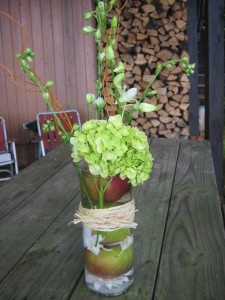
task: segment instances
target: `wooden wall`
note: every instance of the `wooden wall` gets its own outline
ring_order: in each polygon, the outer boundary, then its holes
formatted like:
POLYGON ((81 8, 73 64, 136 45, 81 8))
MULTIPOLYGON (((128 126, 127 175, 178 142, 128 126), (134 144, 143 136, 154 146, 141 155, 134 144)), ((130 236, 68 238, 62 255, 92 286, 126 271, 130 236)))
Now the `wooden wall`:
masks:
MULTIPOLYGON (((7 13, 24 25, 29 32, 30 36, 27 46, 33 49, 36 53, 34 61, 34 69, 45 81, 52 80, 55 82, 54 90, 58 99, 62 104, 65 109, 78 109, 83 123, 88 117, 88 112, 85 100, 85 94, 88 92, 94 92, 95 68, 95 61, 94 42, 92 38, 83 35, 82 30, 84 25, 83 16, 84 13, 91 10, 91 0, 0 0, 0 10, 7 13)), ((7 72, 0 68, 0 115, 6 119, 8 136, 17 138, 17 147, 19 154, 20 164, 26 164, 26 150, 19 145, 28 145, 31 135, 21 126, 25 122, 30 122, 36 119, 36 113, 47 110, 40 94, 34 93, 26 92, 15 87, 7 72)), ((4 16, 0 14, 0 63, 9 68, 17 78, 20 85, 27 88, 32 88, 29 84, 25 84, 24 77, 20 69, 18 60, 15 58, 15 54, 20 52, 24 35, 19 26, 14 23, 4 16)))

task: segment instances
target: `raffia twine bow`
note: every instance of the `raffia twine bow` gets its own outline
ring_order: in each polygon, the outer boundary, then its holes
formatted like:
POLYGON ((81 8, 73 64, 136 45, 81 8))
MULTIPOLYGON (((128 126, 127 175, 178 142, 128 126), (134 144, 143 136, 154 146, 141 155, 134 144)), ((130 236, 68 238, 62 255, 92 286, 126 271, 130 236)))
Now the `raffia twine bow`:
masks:
POLYGON ((105 209, 99 209, 95 208, 91 209, 84 208, 80 203, 79 208, 74 215, 75 219, 69 223, 77 224, 82 222, 84 224, 88 227, 95 230, 108 230, 124 228, 136 228, 138 224, 134 222, 135 212, 136 212, 135 207, 134 200, 132 200, 125 204, 105 209))

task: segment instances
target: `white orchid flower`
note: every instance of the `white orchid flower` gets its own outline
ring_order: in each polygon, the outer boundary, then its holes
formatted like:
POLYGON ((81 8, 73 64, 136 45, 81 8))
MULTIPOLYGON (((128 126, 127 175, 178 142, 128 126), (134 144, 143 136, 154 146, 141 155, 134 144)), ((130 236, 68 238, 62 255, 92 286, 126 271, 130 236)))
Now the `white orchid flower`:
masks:
POLYGON ((103 52, 101 53, 99 53, 98 58, 100 62, 103 62, 105 57, 105 53, 103 52))
POLYGON ((96 291, 100 290, 102 288, 107 288, 111 290, 115 288, 119 288, 120 286, 125 284, 129 282, 129 277, 133 275, 133 269, 132 269, 128 272, 127 273, 117 277, 110 279, 102 278, 94 275, 88 272, 87 268, 85 271, 85 279, 88 284, 93 284, 96 291))
POLYGON ((95 103, 98 109, 103 109, 104 107, 104 101, 102 97, 98 97, 95 101, 95 103))
POLYGON ((132 88, 126 91, 124 90, 121 90, 119 91, 120 95, 119 101, 122 103, 125 103, 130 101, 136 97, 137 93, 137 88, 132 88))
POLYGON ((103 247, 104 246, 99 243, 104 239, 100 234, 98 237, 98 241, 96 245, 97 235, 92 235, 92 230, 89 228, 85 226, 84 225, 83 240, 84 247, 91 251, 93 254, 98 255, 100 251, 101 247, 102 249, 103 247))
POLYGON ((121 247, 121 252, 118 254, 121 255, 122 253, 122 252, 128 248, 129 248, 130 245, 133 244, 133 236, 128 236, 127 238, 122 241, 120 245, 121 247))

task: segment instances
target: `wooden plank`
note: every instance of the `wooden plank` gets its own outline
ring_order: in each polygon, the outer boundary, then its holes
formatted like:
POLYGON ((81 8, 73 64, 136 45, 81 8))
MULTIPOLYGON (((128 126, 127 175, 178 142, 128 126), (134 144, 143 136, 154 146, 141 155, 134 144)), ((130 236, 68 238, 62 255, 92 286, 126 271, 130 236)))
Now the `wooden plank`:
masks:
POLYGON ((65 83, 67 95, 66 103, 66 107, 75 109, 77 108, 77 102, 78 92, 76 88, 76 79, 77 81, 76 75, 75 68, 76 70, 75 59, 74 43, 73 28, 73 20, 71 0, 65 0, 67 1, 62 1, 62 16, 64 47, 64 54, 66 58, 65 61, 65 66, 66 74, 65 83), (70 66, 74 66, 73 68, 70 66))
MULTIPOLYGON (((88 94, 87 86, 87 82, 89 78, 89 71, 91 71, 91 66, 88 66, 88 72, 86 67, 86 60, 88 60, 87 56, 85 56, 85 45, 84 40, 85 38, 82 29, 84 25, 83 22, 83 13, 82 8, 83 2, 87 2, 87 0, 84 1, 77 1, 79 2, 72 1, 73 19, 74 46, 75 52, 76 75, 76 82, 77 96, 76 100, 74 99, 76 102, 77 108, 80 113, 83 122, 87 120, 88 112, 87 104, 85 98, 87 92, 88 94), (78 27, 81 30, 77 30, 78 27)), ((92 48, 88 50, 92 53, 92 48)), ((91 54, 89 52, 89 57, 91 54)))
POLYGON ((76 195, 79 191, 79 181, 72 163, 70 163, 54 175, 48 180, 19 206, 0 222, 0 237, 1 241, 0 256, 0 281, 4 279, 17 262, 19 262, 23 256, 34 244, 70 202, 76 195))
POLYGON ((15 176, 11 181, 5 182, 0 189, 0 219, 4 218, 8 213, 14 209, 31 194, 35 191, 54 174, 64 167, 71 159, 70 152, 70 148, 62 145, 56 149, 48 154, 40 160, 35 162, 27 168, 23 170, 19 176, 15 176))
MULTIPOLYGON (((170 195, 172 191, 172 185, 175 169, 179 144, 179 140, 153 139, 150 148, 152 152, 154 160, 154 169, 150 180, 139 186, 135 190, 134 197, 136 202, 136 206, 139 211, 136 215, 136 220, 139 225, 135 231, 134 241, 135 249, 135 284, 124 296, 116 297, 119 299, 151 299, 153 294, 157 270, 159 261, 166 221, 170 200, 170 195)), ((98 299, 102 299, 102 297, 94 294, 87 289, 84 282, 84 278, 82 277, 77 285, 75 290, 71 296, 70 300, 81 299, 90 299, 94 300, 98 299)))
POLYGON ((225 224, 225 204, 222 204, 221 207, 224 221, 224 226, 225 224))
MULTIPOLYGON (((8 98, 4 92, 5 89, 1 89, 1 98, 0 105, 6 101, 8 105, 9 112, 13 106, 13 113, 7 116, 6 117, 7 126, 10 122, 12 125, 11 130, 8 131, 8 137, 16 139, 16 146, 18 162, 19 166, 28 166, 28 147, 22 149, 21 144, 28 144, 30 140, 30 135, 28 131, 23 129, 22 124, 24 122, 28 122, 29 120, 28 116, 26 92, 20 89, 14 84, 12 80, 7 73, 6 77, 9 84, 10 88, 15 94, 14 103, 13 105, 9 103, 8 98)), ((20 67, 18 58, 16 60, 16 53, 20 53, 22 48, 22 42, 25 36, 21 29, 18 25, 11 21, 10 23, 11 27, 11 31, 7 34, 11 34, 12 42, 12 54, 11 63, 13 64, 13 68, 11 70, 18 84, 21 88, 25 88, 25 77, 20 67)), ((13 18, 19 22, 21 22, 20 5, 19 1, 9 0, 11 1, 7 1, 9 5, 7 11, 7 7, 5 7, 4 11, 9 13, 13 18)), ((4 59, 0 59, 1 62, 4 63, 4 59)), ((4 15, 0 18, 6 18, 4 15)), ((7 2, 3 0, 1 3, 7 2)), ((5 32, 4 27, 2 30, 5 32)), ((2 83, 4 80, 2 77, 2 83)))
POLYGON ((81 274, 83 267, 82 225, 72 225, 68 226, 68 224, 73 218, 74 211, 80 200, 80 192, 68 205, 46 231, 24 255, 0 285, 1 295, 1 299, 69 299, 69 296, 81 274))
MULTIPOLYGON (((45 78, 46 82, 50 80, 54 81, 55 83, 55 67, 54 54, 53 33, 52 27, 53 27, 52 21, 51 10, 51 1, 41 0, 40 1, 41 15, 42 29, 43 43, 44 63, 45 78)), ((62 98, 62 105, 66 104, 65 103, 62 98)))
MULTIPOLYGON (((32 26, 30 34, 30 38, 32 41, 33 49, 32 49, 35 53, 35 57, 33 61, 33 65, 36 73, 45 81, 46 80, 45 75, 45 64, 44 53, 43 44, 45 41, 43 37, 42 27, 41 8, 41 4, 40 0, 33 0, 31 1, 30 2, 30 15, 32 22, 32 26)), ((37 105, 36 110, 31 118, 36 119, 36 116, 37 112, 42 112, 47 110, 46 107, 45 103, 41 95, 42 94, 37 93, 36 95, 37 99, 37 105)), ((47 28, 44 28, 45 31, 47 31, 47 28)), ((49 31, 48 34, 50 34, 49 31)))
MULTIPOLYGON (((9 82, 11 85, 11 89, 15 90, 16 95, 15 100, 16 104, 14 108, 15 110, 15 115, 11 117, 19 119, 15 125, 16 129, 17 130, 13 129, 13 137, 17 136, 21 137, 15 141, 18 143, 24 143, 24 131, 22 127, 22 120, 27 119, 26 98, 23 91, 18 88, 16 88, 12 80, 9 82), (22 93, 24 97, 20 97, 22 93)), ((11 21, 11 27, 12 43, 13 61, 14 67, 12 71, 18 83, 24 88, 24 76, 22 72, 20 67, 19 60, 14 58, 16 54, 21 52, 22 46, 22 38, 21 29, 18 25, 11 21)), ((14 17, 15 19, 20 21, 20 6, 18 0, 17 2, 10 0, 9 3, 9 7, 10 15, 14 17)))
POLYGON ((190 58, 190 62, 196 64, 195 73, 189 77, 191 88, 189 92, 190 98, 189 116, 190 136, 199 136, 199 110, 198 87, 198 38, 197 27, 198 23, 197 8, 197 0, 193 0, 191 1, 187 1, 187 16, 188 14, 187 23, 188 46, 188 53, 190 58))
POLYGON ((174 184, 172 198, 164 244, 156 289, 156 299, 169 299, 177 300, 186 299, 224 299, 225 291, 225 237, 222 218, 211 156, 210 147, 208 141, 182 141, 174 184))
MULTIPOLYGON (((86 87, 86 93, 92 93, 96 94, 95 82, 97 78, 97 61, 96 50, 96 46, 93 35, 83 35, 84 48, 83 49, 85 57, 85 65, 86 87)), ((86 0, 82 2, 83 11, 83 15, 87 12, 94 11, 95 9, 95 4, 93 0, 86 0)), ((94 19, 92 18, 92 19, 87 21, 83 20, 83 26, 81 20, 80 21, 79 26, 83 27, 89 25, 91 25, 94 29, 96 25, 94 19)), ((85 120, 88 118, 88 112, 87 106, 86 104, 86 108, 83 103, 83 107, 85 107, 85 109, 84 114, 82 119, 85 120)))
MULTIPOLYGON (((16 93, 15 88, 12 88, 13 84, 10 77, 8 73, 6 73, 5 80, 6 96, 6 100, 7 104, 8 114, 10 121, 6 119, 7 128, 8 136, 18 135, 18 119, 17 110, 16 93)), ((3 59, 0 63, 4 65, 14 73, 14 60, 13 45, 11 32, 12 28, 11 27, 12 25, 10 20, 5 16, 1 16, 1 28, 4 28, 4 30, 1 30, 2 40, 3 59)), ((0 11, 9 11, 9 2, 7 1, 0 2, 0 11)))
POLYGON ((52 19, 52 26, 54 47, 55 71, 55 89, 57 97, 60 103, 63 103, 64 110, 65 109, 69 107, 66 107, 66 100, 67 98, 65 80, 66 76, 65 71, 65 66, 63 40, 63 36, 62 15, 62 0, 57 0, 55 1, 51 1, 52 19))
POLYGON ((206 108, 206 114, 207 118, 206 137, 210 140, 216 176, 219 194, 223 196, 223 138, 224 116, 224 0, 219 0, 217 1, 208 1, 208 61, 207 84, 206 88, 208 101, 206 108))
MULTIPOLYGON (((6 78, 7 74, 6 73, 2 67, 0 67, 0 88, 1 92, 0 111, 0 115, 5 118, 5 119, 8 125, 8 107, 6 89, 6 78)), ((3 41, 2 30, 0 30, 0 63, 3 64, 4 64, 3 45, 3 41)), ((3 28, 3 23, 4 25, 2 18, 3 20, 4 16, 0 15, 0 27, 3 28)), ((0 2, 0 9, 1 11, 2 7, 3 2, 0 2)))
MULTIPOLYGON (((37 108, 37 93, 27 92, 22 92, 22 97, 26 97, 26 106, 28 114, 27 113, 28 120, 27 118, 26 122, 31 122, 35 120, 37 108)), ((28 31, 31 36, 32 28, 32 21, 30 15, 30 1, 28 0, 24 0, 20 2, 21 23, 28 31)), ((25 85, 26 89, 31 90, 29 89, 34 90, 34 87, 28 83, 27 76, 26 79, 27 81, 25 85)), ((32 36, 27 43, 26 47, 29 47, 33 49, 32 36)), ((23 32, 23 41, 25 37, 23 32)), ((22 86, 24 85, 22 81, 22 86)))

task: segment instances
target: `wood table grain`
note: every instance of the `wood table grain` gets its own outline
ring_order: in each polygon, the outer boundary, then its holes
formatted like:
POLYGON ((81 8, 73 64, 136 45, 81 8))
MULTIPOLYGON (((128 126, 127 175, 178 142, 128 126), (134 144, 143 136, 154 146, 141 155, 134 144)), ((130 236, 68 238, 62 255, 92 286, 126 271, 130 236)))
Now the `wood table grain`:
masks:
MULTIPOLYGON (((154 160, 153 172, 149 180, 134 189, 134 197, 138 211, 135 219, 138 223, 134 238, 135 252, 135 283, 126 294, 114 298, 120 300, 146 299, 171 300, 221 300, 225 300, 225 236, 221 211, 209 143, 204 141, 152 139, 149 144, 154 160)), ((0 189, 0 299, 7 300, 37 299, 44 300, 51 299, 94 300, 107 298, 93 293, 86 288, 84 281, 82 242, 82 225, 68 225, 80 201, 79 181, 71 161, 69 148, 61 145, 45 157, 34 163, 9 182, 5 183, 0 189)))

